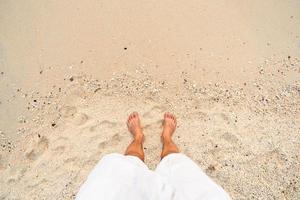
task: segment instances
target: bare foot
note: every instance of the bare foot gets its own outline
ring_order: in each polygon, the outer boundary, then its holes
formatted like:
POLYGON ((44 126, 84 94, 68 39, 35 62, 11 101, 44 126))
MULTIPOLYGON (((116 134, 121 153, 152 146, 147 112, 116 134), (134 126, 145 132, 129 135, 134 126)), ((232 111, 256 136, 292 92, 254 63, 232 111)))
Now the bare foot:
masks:
POLYGON ((171 140, 171 138, 173 134, 175 131, 177 123, 175 115, 172 114, 168 112, 167 111, 164 115, 163 128, 162 136, 161 136, 163 141, 167 141, 171 140))
POLYGON ((161 137, 163 145, 163 148, 161 154, 161 159, 162 159, 166 156, 172 153, 179 153, 179 150, 177 146, 172 140, 172 136, 175 131, 177 123, 176 121, 176 117, 172 114, 167 112, 167 113, 164 114, 163 131, 161 137))
POLYGON ((129 115, 127 122, 128 129, 131 133, 133 135, 134 139, 131 143, 127 148, 125 154, 126 155, 136 156, 137 157, 144 161, 144 155, 143 146, 143 142, 144 138, 142 130, 140 123, 140 119, 138 114, 137 112, 133 112, 133 113, 129 115))
POLYGON ((128 129, 131 133, 133 135, 134 139, 141 138, 143 138, 143 134, 142 129, 140 124, 140 120, 139 116, 137 112, 134 112, 130 114, 127 121, 127 125, 128 129))

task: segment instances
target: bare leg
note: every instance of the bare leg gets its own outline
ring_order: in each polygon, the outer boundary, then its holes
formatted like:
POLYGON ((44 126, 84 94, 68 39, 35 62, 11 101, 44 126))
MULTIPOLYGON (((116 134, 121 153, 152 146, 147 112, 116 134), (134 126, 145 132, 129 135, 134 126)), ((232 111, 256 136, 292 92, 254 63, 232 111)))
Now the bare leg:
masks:
POLYGON ((131 133, 133 137, 133 141, 132 142, 127 148, 125 155, 129 155, 138 157, 139 158, 143 161, 144 161, 144 157, 143 144, 144 137, 140 123, 140 121, 139 116, 137 112, 133 112, 133 113, 129 115, 127 122, 128 129, 131 133))
POLYGON ((175 143, 172 140, 172 136, 175 131, 177 123, 176 121, 176 117, 172 114, 167 112, 167 113, 164 114, 163 131, 161 136, 162 144, 163 142, 163 147, 161 155, 161 159, 171 153, 179 153, 179 150, 175 143))

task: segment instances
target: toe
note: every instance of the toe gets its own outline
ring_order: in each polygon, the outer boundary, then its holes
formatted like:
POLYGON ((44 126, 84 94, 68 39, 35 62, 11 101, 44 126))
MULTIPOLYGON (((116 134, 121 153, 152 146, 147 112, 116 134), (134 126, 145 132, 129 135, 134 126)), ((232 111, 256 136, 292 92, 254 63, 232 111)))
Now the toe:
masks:
POLYGON ((167 119, 168 118, 170 118, 170 113, 168 111, 166 114, 167 119))
POLYGON ((127 124, 129 124, 131 120, 131 116, 129 116, 127 120, 127 124))
POLYGON ((138 112, 134 111, 132 114, 136 117, 138 116, 138 112))
POLYGON ((133 113, 131 113, 128 118, 128 123, 131 121, 134 116, 133 113))
POLYGON ((175 119, 173 115, 171 115, 171 120, 172 118, 173 123, 175 123, 175 119))

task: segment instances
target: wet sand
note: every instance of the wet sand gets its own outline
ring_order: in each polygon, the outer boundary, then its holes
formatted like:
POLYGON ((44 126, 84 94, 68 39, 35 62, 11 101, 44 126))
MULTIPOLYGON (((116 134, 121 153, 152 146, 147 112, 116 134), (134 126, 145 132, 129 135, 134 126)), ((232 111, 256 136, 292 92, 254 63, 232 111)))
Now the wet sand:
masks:
POLYGON ((131 139, 125 124, 128 113, 138 111, 142 117, 142 123, 146 136, 145 144, 146 162, 150 169, 154 169, 159 160, 161 146, 160 142, 161 122, 164 111, 174 112, 178 118, 178 127, 174 137, 182 152, 194 159, 204 171, 225 189, 235 199, 298 199, 300 195, 299 173, 300 169, 300 38, 300 3, 296 1, 283 2, 267 0, 243 2, 239 1, 182 1, 146 2, 134 1, 123 3, 116 1, 76 1, 71 4, 67 1, 35 2, 0 2, 0 177, 0 199, 72 199, 92 168, 103 155, 113 152, 123 153, 131 139))

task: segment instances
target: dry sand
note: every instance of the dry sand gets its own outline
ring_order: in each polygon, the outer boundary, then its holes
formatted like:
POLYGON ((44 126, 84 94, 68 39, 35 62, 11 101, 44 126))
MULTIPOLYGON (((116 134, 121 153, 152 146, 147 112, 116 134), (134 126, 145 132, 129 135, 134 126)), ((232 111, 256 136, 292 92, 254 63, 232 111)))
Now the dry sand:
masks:
POLYGON ((123 153, 131 139, 125 124, 127 116, 131 111, 138 111, 142 117, 142 123, 146 137, 145 143, 146 163, 153 170, 159 161, 161 121, 164 111, 170 111, 176 114, 179 123, 174 139, 182 151, 196 161, 203 170, 226 190, 235 199, 300 199, 300 14, 300 2, 296 0, 288 1, 267 0, 263 1, 194 1, 132 1, 128 2, 112 1, 28 1, 1 1, 0 6, 0 170, 0 200, 72 199, 92 168, 103 155, 113 152, 123 153))

